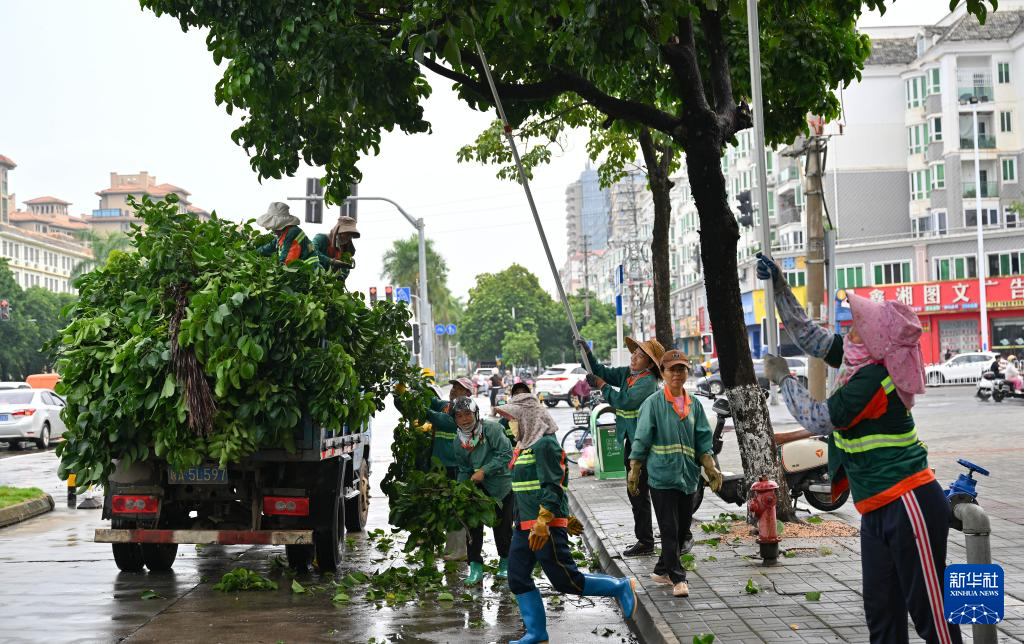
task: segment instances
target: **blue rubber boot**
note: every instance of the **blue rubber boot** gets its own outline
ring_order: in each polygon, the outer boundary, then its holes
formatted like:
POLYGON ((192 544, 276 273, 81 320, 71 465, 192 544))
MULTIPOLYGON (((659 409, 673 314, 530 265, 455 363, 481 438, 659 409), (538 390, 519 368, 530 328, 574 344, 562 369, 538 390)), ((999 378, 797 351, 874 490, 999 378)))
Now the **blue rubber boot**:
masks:
POLYGON ((483 564, 478 562, 470 562, 469 567, 470 571, 468 576, 464 581, 464 585, 469 586, 477 585, 482 581, 483 575, 483 564))
POLYGON ((626 619, 632 619, 637 601, 634 587, 635 581, 631 578, 620 578, 598 574, 584 574, 584 596, 607 596, 616 597, 622 609, 626 619))
POLYGON ((508 575, 508 558, 500 558, 498 570, 495 577, 499 579, 507 579, 508 575))
POLYGON ((548 644, 548 635, 546 629, 546 618, 544 606, 540 592, 535 590, 515 596, 518 603, 519 608, 526 630, 524 636, 518 640, 511 641, 510 644, 548 644))

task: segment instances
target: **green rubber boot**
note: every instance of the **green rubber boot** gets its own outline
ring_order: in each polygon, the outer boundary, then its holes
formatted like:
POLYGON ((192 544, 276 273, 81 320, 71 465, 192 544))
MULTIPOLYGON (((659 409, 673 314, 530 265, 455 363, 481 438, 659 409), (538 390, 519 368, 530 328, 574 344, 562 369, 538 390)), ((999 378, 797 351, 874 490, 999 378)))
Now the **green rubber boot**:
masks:
POLYGON ((470 572, 464 581, 464 585, 469 586, 480 584, 483 578, 483 564, 478 562, 472 562, 469 564, 470 568, 470 572))
POLYGON ((508 562, 507 558, 501 558, 499 562, 498 570, 495 577, 499 579, 507 579, 508 575, 508 562))

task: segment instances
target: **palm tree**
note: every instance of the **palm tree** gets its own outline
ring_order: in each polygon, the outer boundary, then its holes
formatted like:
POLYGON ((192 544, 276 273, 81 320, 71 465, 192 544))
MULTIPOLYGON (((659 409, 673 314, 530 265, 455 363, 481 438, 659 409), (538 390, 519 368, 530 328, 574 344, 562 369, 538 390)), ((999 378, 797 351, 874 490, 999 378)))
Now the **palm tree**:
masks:
POLYGON ((104 264, 112 251, 119 250, 125 250, 131 246, 131 238, 120 232, 113 232, 102 236, 91 230, 79 232, 76 236, 82 241, 88 243, 92 251, 93 258, 84 260, 74 267, 71 274, 72 280, 104 264))
MULTIPOLYGON (((411 287, 413 293, 419 296, 419 249, 417 236, 413 235, 407 239, 396 240, 391 248, 384 253, 381 273, 381 277, 389 280, 393 285, 411 287)), ((450 296, 447 286, 448 269, 445 260, 435 251, 431 240, 426 240, 427 285, 430 305, 436 311, 447 307, 450 296)))

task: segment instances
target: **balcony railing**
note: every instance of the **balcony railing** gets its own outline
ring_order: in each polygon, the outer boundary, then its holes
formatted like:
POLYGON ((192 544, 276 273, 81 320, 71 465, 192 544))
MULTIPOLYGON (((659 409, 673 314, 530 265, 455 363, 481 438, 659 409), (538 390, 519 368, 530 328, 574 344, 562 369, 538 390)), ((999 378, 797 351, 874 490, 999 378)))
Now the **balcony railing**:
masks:
MULTIPOLYGON (((994 136, 990 135, 980 135, 978 138, 978 149, 995 149, 996 145, 996 140, 994 136)), ((974 148, 974 141, 973 134, 969 136, 960 138, 960 149, 970 150, 974 148)))
MULTIPOLYGON (((982 182, 980 196, 983 198, 993 198, 998 197, 998 184, 995 182, 982 182)), ((963 182, 963 198, 975 198, 977 194, 974 182, 963 182)))
POLYGON ((788 181, 797 179, 799 176, 799 172, 798 168, 794 166, 791 166, 786 168, 781 169, 778 174, 778 183, 784 183, 788 181))
POLYGON ((960 102, 964 103, 969 102, 972 98, 984 102, 993 100, 994 94, 993 88, 991 84, 985 85, 978 85, 958 86, 958 91, 957 95, 960 102))

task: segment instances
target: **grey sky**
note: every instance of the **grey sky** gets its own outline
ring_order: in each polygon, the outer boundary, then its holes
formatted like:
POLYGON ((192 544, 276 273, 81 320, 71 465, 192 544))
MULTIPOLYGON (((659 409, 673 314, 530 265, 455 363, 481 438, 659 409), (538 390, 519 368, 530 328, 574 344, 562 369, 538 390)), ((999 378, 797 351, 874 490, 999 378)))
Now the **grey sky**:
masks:
MULTIPOLYGON (((9 180, 19 202, 49 194, 71 201, 73 214, 89 212, 99 203, 95 192, 108 186, 109 172, 131 173, 143 170, 191 191, 194 204, 235 219, 255 217, 264 211, 268 202, 303 193, 305 176, 315 176, 314 169, 289 179, 259 183, 244 152, 228 138, 237 121, 213 103, 213 88, 220 75, 205 47, 204 33, 183 33, 174 19, 142 11, 134 0, 0 0, 0 41, 9 55, 4 77, 5 100, 0 101, 0 152, 19 164, 9 180)), ((552 292, 554 285, 521 188, 494 178, 494 168, 456 162, 455 152, 479 133, 492 117, 472 111, 457 100, 447 81, 428 75, 435 90, 425 109, 433 128, 433 135, 385 134, 380 156, 363 159, 361 194, 387 196, 426 221, 428 234, 449 263, 451 289, 464 297, 479 273, 500 270, 515 260, 532 270, 552 292)), ((574 136, 551 164, 539 170, 532 185, 558 266, 565 255, 564 187, 576 178, 586 162, 583 136, 574 136)), ((379 278, 380 257, 395 238, 411 235, 413 230, 390 206, 360 203, 360 228, 363 234, 350 287, 362 289, 385 281, 379 278)), ((883 19, 865 19, 864 24, 906 24, 938 20, 945 12, 946 0, 900 0, 883 19)), ((305 225, 310 235, 330 228, 305 225)), ((292 205, 301 218, 301 203, 292 205)))

